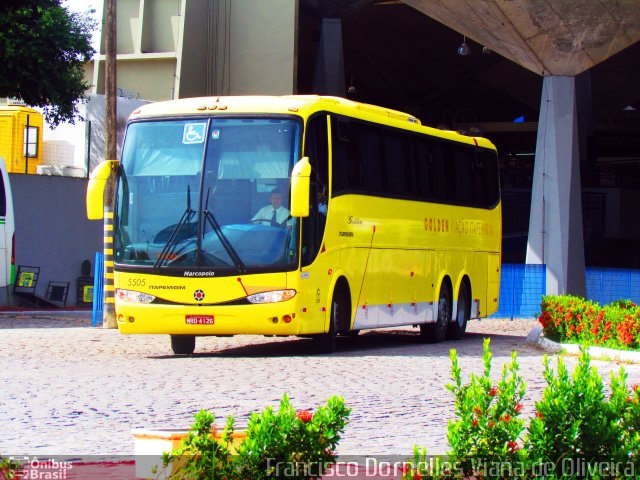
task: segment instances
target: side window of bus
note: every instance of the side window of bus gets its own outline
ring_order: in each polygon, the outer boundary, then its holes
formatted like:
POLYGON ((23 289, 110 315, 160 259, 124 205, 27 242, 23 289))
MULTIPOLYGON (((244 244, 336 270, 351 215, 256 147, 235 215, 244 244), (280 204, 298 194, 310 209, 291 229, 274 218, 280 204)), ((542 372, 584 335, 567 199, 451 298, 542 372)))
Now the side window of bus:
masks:
POLYGON ((310 264, 316 256, 320 248, 326 221, 326 211, 321 211, 320 203, 324 201, 325 209, 327 200, 324 196, 328 191, 328 136, 326 115, 319 115, 310 119, 307 125, 306 134, 305 154, 309 159, 312 169, 312 180, 310 206, 310 215, 302 220, 302 265, 305 266, 310 264))
POLYGON ((477 154, 478 162, 482 162, 480 191, 484 192, 482 206, 489 209, 498 203, 500 194, 499 191, 499 183, 498 162, 496 153, 491 151, 482 151, 477 154))
POLYGON ((419 143, 417 138, 412 136, 408 138, 405 143, 406 155, 404 178, 405 190, 412 198, 421 198, 421 193, 419 189, 418 166, 418 149, 419 143))
POLYGON ((471 202, 474 206, 486 207, 491 196, 487 188, 491 188, 490 181, 487 174, 488 166, 481 151, 474 151, 471 169, 471 189, 472 193, 471 202))
POLYGON ((431 191, 434 201, 453 202, 455 198, 455 176, 453 156, 451 146, 442 142, 434 142, 431 148, 430 157, 432 164, 434 177, 440 181, 434 182, 434 190, 431 191))
POLYGON ((360 177, 363 190, 376 193, 384 191, 382 151, 380 129, 369 125, 360 124, 355 127, 355 134, 357 141, 357 155, 353 163, 355 169, 360 173, 353 172, 354 181, 354 185, 357 182, 356 177, 360 177))
POLYGON ((346 191, 354 189, 353 180, 354 173, 353 158, 353 143, 351 140, 350 123, 332 116, 331 122, 332 138, 332 195, 337 195, 346 191))
POLYGON ((414 162, 411 153, 414 152, 407 148, 408 139, 392 131, 385 131, 384 138, 384 166, 383 177, 386 181, 387 186, 386 191, 393 195, 405 196, 414 194, 413 181, 414 175, 407 174, 412 168, 414 162))
POLYGON ((429 143, 424 140, 420 139, 416 141, 416 149, 415 176, 417 180, 416 189, 417 196, 424 200, 430 200, 435 198, 436 191, 439 181, 437 183, 434 168, 434 161, 429 143))
POLYGON ((326 116, 320 115, 310 119, 307 128, 305 155, 308 156, 312 169, 313 180, 317 183, 319 188, 328 188, 328 138, 326 116))
POLYGON ((477 204, 478 198, 472 189, 474 176, 476 178, 478 173, 475 169, 473 154, 472 150, 456 147, 453 152, 454 158, 454 176, 456 185, 455 190, 456 194, 455 203, 466 205, 470 205, 477 204))

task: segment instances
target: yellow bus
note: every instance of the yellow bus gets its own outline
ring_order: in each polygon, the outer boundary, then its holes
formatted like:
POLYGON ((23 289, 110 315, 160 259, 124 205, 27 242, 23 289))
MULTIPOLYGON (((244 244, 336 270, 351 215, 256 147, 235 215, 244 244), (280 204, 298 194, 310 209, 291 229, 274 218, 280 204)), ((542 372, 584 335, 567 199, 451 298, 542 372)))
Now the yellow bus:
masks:
POLYGON ((401 326, 419 327, 420 336, 431 343, 463 336, 468 321, 497 311, 501 252, 501 212, 497 153, 490 141, 423 126, 416 118, 401 112, 334 97, 310 96, 259 97, 259 96, 182 99, 145 105, 130 115, 120 162, 100 164, 92 173, 87 196, 89 218, 102 218, 103 184, 113 170, 117 176, 113 231, 115 308, 119 331, 125 334, 169 334, 174 354, 193 354, 196 336, 225 336, 241 334, 312 337, 319 352, 334 352, 336 335, 353 335, 364 329, 401 326))

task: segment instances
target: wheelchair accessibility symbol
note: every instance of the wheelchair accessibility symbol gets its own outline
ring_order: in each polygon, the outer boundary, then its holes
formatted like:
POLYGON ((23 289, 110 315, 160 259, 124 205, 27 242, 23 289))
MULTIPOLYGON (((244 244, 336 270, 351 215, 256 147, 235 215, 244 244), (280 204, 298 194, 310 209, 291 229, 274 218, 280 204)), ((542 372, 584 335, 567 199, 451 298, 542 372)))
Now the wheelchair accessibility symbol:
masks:
POLYGON ((204 142, 205 136, 206 123, 189 123, 184 126, 182 144, 195 144, 204 142))

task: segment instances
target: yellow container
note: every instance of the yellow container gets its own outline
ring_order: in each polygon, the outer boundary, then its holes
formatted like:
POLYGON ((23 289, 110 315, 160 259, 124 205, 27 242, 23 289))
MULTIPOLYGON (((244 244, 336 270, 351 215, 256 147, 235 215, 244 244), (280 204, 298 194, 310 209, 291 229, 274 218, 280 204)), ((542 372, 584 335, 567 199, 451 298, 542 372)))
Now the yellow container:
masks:
MULTIPOLYGON (((157 430, 143 429, 133 429, 132 433, 134 440, 135 470, 137 478, 169 478, 176 473, 182 462, 178 461, 168 466, 163 473, 162 454, 165 452, 169 453, 180 446, 182 441, 188 434, 190 430, 162 429, 157 430)), ((233 454, 236 448, 243 442, 246 437, 246 431, 235 431, 232 436, 232 441, 230 449, 233 454)), ((222 431, 218 431, 214 429, 212 433, 218 441, 222 436, 222 431)))
POLYGON ((8 106, 0 106, 0 154, 5 160, 8 172, 15 173, 27 173, 36 174, 37 166, 42 164, 42 151, 43 117, 41 113, 29 107, 10 105, 8 106), (28 127, 28 150, 25 145, 27 142, 27 125, 28 127))

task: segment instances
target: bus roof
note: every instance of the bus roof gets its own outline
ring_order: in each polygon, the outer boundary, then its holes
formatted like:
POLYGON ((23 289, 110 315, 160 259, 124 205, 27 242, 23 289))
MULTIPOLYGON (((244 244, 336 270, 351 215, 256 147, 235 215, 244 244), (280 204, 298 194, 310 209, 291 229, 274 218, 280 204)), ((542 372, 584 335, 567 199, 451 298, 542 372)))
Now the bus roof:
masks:
POLYGON ((404 128, 434 135, 451 140, 479 145, 483 147, 494 148, 491 142, 487 139, 462 135, 454 131, 443 130, 422 125, 420 120, 409 114, 388 108, 362 103, 339 97, 314 95, 252 96, 240 96, 197 97, 150 103, 138 108, 130 115, 129 120, 166 116, 183 116, 219 113, 220 114, 245 114, 254 113, 291 114, 308 115, 318 111, 329 111, 404 128))

